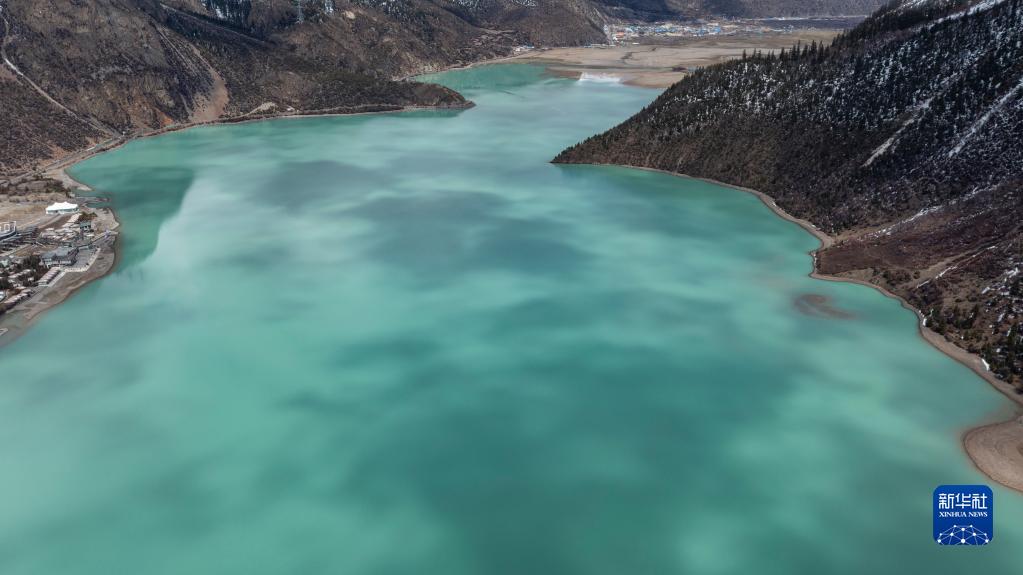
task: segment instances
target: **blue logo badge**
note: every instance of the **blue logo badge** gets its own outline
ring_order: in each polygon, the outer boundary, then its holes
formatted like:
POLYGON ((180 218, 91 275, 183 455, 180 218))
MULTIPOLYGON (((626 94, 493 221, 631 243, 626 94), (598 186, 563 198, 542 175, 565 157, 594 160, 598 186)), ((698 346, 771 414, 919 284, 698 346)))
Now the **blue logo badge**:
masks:
POLYGON ((989 487, 982 485, 943 485, 936 488, 933 493, 933 536, 938 545, 987 545, 993 538, 993 493, 989 487))

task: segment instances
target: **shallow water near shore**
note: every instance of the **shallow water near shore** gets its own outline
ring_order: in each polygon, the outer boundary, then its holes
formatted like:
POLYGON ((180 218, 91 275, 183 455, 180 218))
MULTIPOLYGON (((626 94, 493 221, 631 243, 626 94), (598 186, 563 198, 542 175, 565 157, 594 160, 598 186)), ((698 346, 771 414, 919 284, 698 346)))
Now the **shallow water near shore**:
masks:
POLYGON ((941 548, 931 540, 931 492, 941 483, 992 483, 973 468, 959 445, 964 429, 1009 412, 1008 402, 968 370, 919 338, 913 314, 868 287, 809 279, 814 238, 748 194, 708 183, 622 168, 553 166, 547 161, 563 148, 626 118, 657 95, 644 89, 550 78, 537 67, 516 65, 467 69, 438 77, 479 104, 471 110, 341 118, 311 118, 203 128, 137 141, 78 166, 72 174, 112 200, 122 224, 123 257, 117 269, 50 313, 0 355, 0 574, 147 574, 410 573, 478 574, 769 573, 1018 572, 1023 554, 1023 497, 995 486, 995 540, 983 549, 941 548))

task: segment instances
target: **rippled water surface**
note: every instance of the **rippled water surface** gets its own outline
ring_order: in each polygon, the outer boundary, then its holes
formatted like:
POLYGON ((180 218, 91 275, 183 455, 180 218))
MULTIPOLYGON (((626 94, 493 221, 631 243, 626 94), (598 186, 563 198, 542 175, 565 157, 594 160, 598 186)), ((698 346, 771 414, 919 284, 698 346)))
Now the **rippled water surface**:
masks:
POLYGON ((115 273, 83 290, 0 353, 0 574, 444 574, 905 573, 1020 572, 1023 551, 1023 498, 996 487, 996 540, 984 549, 940 549, 931 539, 931 492, 937 484, 984 482, 958 446, 961 431, 1006 409, 1004 400, 970 372, 918 339, 912 314, 868 288, 808 279, 814 238, 743 193, 697 181, 617 168, 559 167, 547 163, 560 149, 626 118, 656 96, 648 90, 547 78, 535 67, 504 65, 442 76, 479 104, 471 111, 289 120, 196 129, 133 143, 77 167, 74 174, 111 198, 123 223, 123 258, 115 273))

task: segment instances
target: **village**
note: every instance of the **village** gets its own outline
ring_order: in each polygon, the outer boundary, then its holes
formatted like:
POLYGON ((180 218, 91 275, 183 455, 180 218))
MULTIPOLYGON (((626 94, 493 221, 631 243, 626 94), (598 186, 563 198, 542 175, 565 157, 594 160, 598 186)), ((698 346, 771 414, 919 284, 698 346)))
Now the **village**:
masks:
MULTIPOLYGON (((48 299, 62 300, 88 276, 94 275, 97 261, 101 259, 112 261, 117 223, 110 209, 65 201, 55 201, 48 204, 37 202, 6 202, 0 213, 0 309, 0 318, 16 309, 44 299, 50 294, 56 296, 48 299)), ((0 336, 6 330, 0 327, 0 336)), ((42 309, 50 305, 38 305, 42 309)))
POLYGON ((687 39, 723 36, 743 36, 784 35, 810 29, 841 29, 859 21, 863 17, 837 17, 818 19, 722 19, 711 21, 698 20, 682 22, 634 22, 611 24, 605 25, 604 30, 610 45, 646 42, 669 42, 687 39))

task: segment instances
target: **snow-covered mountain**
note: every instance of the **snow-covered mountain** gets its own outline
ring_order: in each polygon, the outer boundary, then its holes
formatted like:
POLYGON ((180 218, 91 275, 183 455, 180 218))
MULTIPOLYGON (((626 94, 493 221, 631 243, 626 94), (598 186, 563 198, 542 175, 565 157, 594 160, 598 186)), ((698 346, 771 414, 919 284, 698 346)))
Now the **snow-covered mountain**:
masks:
POLYGON ((759 189, 771 195, 781 207, 840 238, 817 256, 820 271, 874 282, 904 297, 924 313, 930 326, 958 344, 981 354, 996 374, 1023 387, 1023 93, 1023 0, 904 0, 890 4, 829 46, 801 46, 779 55, 753 54, 742 60, 702 70, 667 90, 657 101, 624 124, 564 152, 557 161, 648 166, 759 189))

